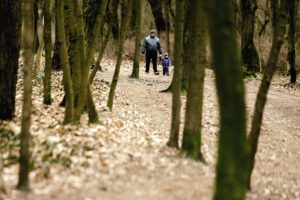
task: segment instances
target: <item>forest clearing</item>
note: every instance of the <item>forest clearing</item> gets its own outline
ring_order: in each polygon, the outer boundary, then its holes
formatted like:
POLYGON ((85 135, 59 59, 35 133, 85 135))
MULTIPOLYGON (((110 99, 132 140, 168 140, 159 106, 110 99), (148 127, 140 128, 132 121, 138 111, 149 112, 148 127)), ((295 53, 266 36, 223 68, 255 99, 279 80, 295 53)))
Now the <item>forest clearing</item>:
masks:
MULTIPOLYGON (((110 112, 106 107, 106 101, 114 65, 113 61, 106 60, 104 66, 104 72, 98 74, 92 87, 100 120, 103 121, 103 125, 88 125, 86 115, 78 125, 62 126, 61 121, 64 109, 58 107, 63 95, 63 89, 60 72, 53 74, 53 95, 55 100, 51 106, 43 105, 42 100, 41 81, 36 82, 33 91, 33 102, 32 129, 34 145, 32 149, 36 167, 31 175, 33 192, 27 196, 22 192, 15 192, 17 168, 15 164, 5 169, 2 175, 4 183, 8 186, 6 195, 4 199, 52 200, 57 199, 104 199, 155 199, 159 200, 176 199, 211 199, 215 166, 218 125, 217 121, 218 115, 213 72, 208 70, 205 82, 203 137, 203 145, 202 149, 206 164, 186 158, 178 151, 166 146, 168 138, 171 110, 171 94, 158 92, 166 88, 172 78, 142 73, 139 80, 130 79, 131 61, 125 61, 122 67, 120 78, 120 86, 117 91, 118 95, 116 99, 114 111, 110 112)), ((253 190, 248 195, 248 199, 275 199, 300 199, 300 170, 300 148, 299 144, 300 140, 300 90, 296 88, 285 88, 286 79, 277 78, 274 82, 266 108, 266 113, 260 145, 257 157, 258 161, 253 174, 253 190)), ((260 79, 246 80, 248 118, 252 115, 254 101, 260 79)), ((1 127, 5 127, 17 133, 20 132, 21 98, 21 83, 17 85, 17 116, 14 121, 7 123, 1 123, 1 127)), ((5 153, 1 160, 8 160, 9 155, 12 159, 18 155, 15 147, 10 155, 5 153)), ((15 139, 13 134, 10 146, 14 146, 15 139)), ((186 97, 181 97, 184 102, 186 97)))
POLYGON ((0 0, 0 200, 140 200, 194 200, 198 199, 229 200, 300 200, 300 85, 297 77, 300 70, 300 17, 299 0, 100 0, 0 0))

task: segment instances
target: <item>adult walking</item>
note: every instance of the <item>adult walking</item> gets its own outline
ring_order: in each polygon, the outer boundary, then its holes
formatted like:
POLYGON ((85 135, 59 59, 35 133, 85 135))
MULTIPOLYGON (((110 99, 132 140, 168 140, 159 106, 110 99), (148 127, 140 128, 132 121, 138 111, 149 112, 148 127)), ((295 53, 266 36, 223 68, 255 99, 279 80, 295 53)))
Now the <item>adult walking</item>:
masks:
POLYGON ((155 75, 159 75, 159 73, 157 69, 157 53, 158 51, 161 57, 162 51, 162 50, 159 38, 155 36, 157 35, 156 34, 155 30, 151 30, 150 33, 150 35, 145 38, 143 42, 142 49, 142 53, 145 54, 146 60, 146 73, 149 73, 150 67, 150 63, 152 60, 153 68, 155 75))

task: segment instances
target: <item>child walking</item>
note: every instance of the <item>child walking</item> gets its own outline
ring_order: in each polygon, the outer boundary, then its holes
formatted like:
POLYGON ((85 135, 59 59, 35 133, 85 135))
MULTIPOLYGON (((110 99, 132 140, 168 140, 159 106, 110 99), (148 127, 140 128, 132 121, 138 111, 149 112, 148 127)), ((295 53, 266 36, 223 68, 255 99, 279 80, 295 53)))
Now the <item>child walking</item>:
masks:
POLYGON ((168 53, 165 53, 163 57, 160 58, 162 63, 163 69, 163 76, 167 75, 168 77, 169 75, 169 68, 171 65, 171 61, 168 55, 168 53))

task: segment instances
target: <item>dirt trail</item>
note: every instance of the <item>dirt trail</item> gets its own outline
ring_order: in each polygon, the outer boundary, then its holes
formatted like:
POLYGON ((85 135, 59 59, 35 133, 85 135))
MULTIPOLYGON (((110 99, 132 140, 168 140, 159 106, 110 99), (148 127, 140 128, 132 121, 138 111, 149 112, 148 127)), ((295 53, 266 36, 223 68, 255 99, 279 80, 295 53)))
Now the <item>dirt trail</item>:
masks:
MULTIPOLYGON (((211 72, 207 74, 205 85, 203 136, 203 144, 202 149, 207 165, 185 158, 176 151, 165 146, 169 134, 171 110, 171 94, 158 92, 168 87, 171 81, 171 77, 156 76, 152 74, 145 74, 141 68, 141 78, 137 80, 128 78, 131 66, 126 61, 122 68, 117 90, 117 95, 114 106, 114 111, 110 112, 105 109, 105 102, 108 90, 98 93, 98 84, 112 81, 113 63, 103 67, 107 70, 103 73, 98 73, 93 88, 97 109, 101 110, 100 117, 104 123, 105 133, 101 132, 99 136, 101 140, 104 133, 108 142, 104 153, 99 153, 102 147, 92 153, 92 155, 100 155, 92 160, 98 163, 82 170, 80 176, 78 171, 67 170, 59 168, 55 171, 56 175, 42 182, 33 182, 33 192, 28 195, 12 190, 8 191, 7 199, 43 199, 47 200, 58 199, 87 200, 106 200, 110 199, 117 200, 136 200, 140 199, 147 200, 187 200, 212 199, 217 138, 217 114, 217 105, 214 84, 211 72)), ((263 200, 300 199, 300 114, 300 92, 289 93, 279 88, 272 88, 269 97, 264 117, 263 130, 260 141, 255 170, 253 176, 253 189, 248 195, 249 200, 263 200)), ((246 82, 247 92, 247 103, 250 117, 252 112, 259 81, 246 82)), ((101 130, 96 126, 88 126, 90 132, 94 129, 101 130)), ((12 186, 16 180, 12 178, 12 186)), ((7 170, 6 174, 14 172, 7 170)), ((185 97, 183 97, 183 105, 185 102, 185 97)))

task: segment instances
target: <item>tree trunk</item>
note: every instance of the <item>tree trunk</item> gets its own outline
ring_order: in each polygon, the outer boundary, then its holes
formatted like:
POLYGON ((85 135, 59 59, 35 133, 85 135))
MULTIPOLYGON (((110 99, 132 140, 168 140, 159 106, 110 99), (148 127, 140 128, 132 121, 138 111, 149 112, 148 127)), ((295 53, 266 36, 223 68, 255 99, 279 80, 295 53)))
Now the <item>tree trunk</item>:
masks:
MULTIPOLYGON (((90 91, 89 76, 89 70, 91 66, 95 51, 96 51, 97 40, 99 37, 100 29, 104 16, 108 2, 108 0, 103 0, 99 6, 96 20, 91 34, 87 51, 86 59, 84 59, 84 65, 82 65, 82 73, 81 75, 82 77, 78 102, 78 107, 77 105, 75 119, 79 120, 82 113, 83 113, 85 106, 92 106, 87 110, 91 110, 95 107, 88 104, 86 103, 88 102, 93 102, 93 100, 87 98, 92 98, 91 92, 89 96, 88 91, 89 89, 90 91)), ((80 4, 76 1, 78 0, 73 0, 75 9, 76 17, 79 18, 82 16, 82 8, 80 8, 80 4)), ((83 27, 83 21, 81 18, 79 26, 80 30, 81 28, 80 33, 82 33, 83 27)))
POLYGON ((66 41, 65 28, 64 10, 65 2, 64 0, 56 0, 56 12, 57 34, 57 39, 59 50, 61 61, 61 63, 63 67, 63 72, 64 88, 66 96, 66 107, 64 120, 64 124, 67 124, 73 122, 74 118, 74 96, 73 85, 71 77, 71 72, 69 63, 68 58, 66 41))
POLYGON ((242 17, 241 32, 241 51, 244 65, 246 68, 247 73, 248 73, 252 74, 260 71, 259 60, 259 56, 256 49, 254 42, 255 19, 255 13, 257 9, 257 4, 256 0, 241 0, 240 5, 241 3, 241 13, 242 17))
POLYGON ((30 159, 30 140, 31 136, 30 135, 31 113, 32 101, 31 97, 32 93, 32 72, 34 52, 34 23, 33 25, 34 17, 34 2, 30 0, 26 0, 23 2, 24 10, 23 8, 24 24, 23 40, 24 54, 24 64, 23 69, 24 79, 23 86, 24 84, 23 96, 22 119, 21 125, 20 144, 20 159, 19 161, 20 165, 19 172, 19 176, 17 188, 21 190, 29 190, 29 179, 30 165, 29 167, 30 159))
POLYGON ((68 50, 69 56, 69 61, 71 69, 71 73, 73 85, 74 97, 74 105, 75 109, 78 105, 79 93, 80 92, 81 76, 82 71, 81 66, 84 62, 80 60, 85 58, 81 58, 81 56, 84 56, 84 49, 81 45, 82 41, 84 36, 79 34, 76 28, 78 25, 76 20, 74 16, 74 6, 72 0, 67 0, 66 6, 67 24, 67 28, 69 39, 69 46, 68 50))
POLYGON ((255 157, 257 149, 259 137, 260 135, 264 109, 266 104, 268 91, 272 80, 273 75, 275 71, 279 56, 280 50, 284 41, 284 37, 286 28, 288 8, 289 8, 290 1, 280 0, 280 8, 279 13, 273 35, 273 38, 271 50, 261 83, 256 99, 254 114, 252 121, 250 134, 248 139, 248 143, 250 148, 249 162, 248 183, 249 190, 251 186, 251 175, 254 167, 255 161, 255 157))
POLYGON ((178 148, 178 144, 180 127, 180 121, 181 99, 181 80, 182 76, 183 56, 183 40, 184 18, 184 14, 185 14, 184 10, 185 0, 176 0, 176 11, 175 32, 174 55, 174 72, 172 84, 172 109, 171 130, 169 140, 167 144, 168 146, 178 148))
POLYGON ((14 117, 15 109, 15 100, 16 88, 18 65, 20 47, 21 17, 21 0, 2 0, 0 3, 0 27, 2 27, 0 30, 0 109, 0 120, 9 120, 14 117))
POLYGON ((218 157, 216 169, 217 173, 216 177, 214 197, 213 199, 218 200, 224 199, 231 200, 237 199, 241 200, 245 199, 246 189, 247 158, 246 127, 246 110, 243 80, 242 73, 241 60, 239 56, 236 31, 235 27, 233 6, 230 0, 212 0, 209 7, 210 31, 211 46, 215 72, 218 100, 220 108, 220 125, 218 149, 218 157))
MULTIPOLYGON (((57 28, 58 24, 56 18, 55 19, 55 37, 54 50, 52 60, 52 69, 56 70, 60 70, 62 69, 62 65, 59 51, 58 32, 58 26, 57 28)), ((55 16, 56 14, 56 9, 55 11, 55 16)), ((57 7, 56 3, 55 6, 56 7, 57 7)))
MULTIPOLYGON (((105 49, 109 40, 112 30, 113 25, 115 24, 116 18, 110 17, 108 26, 106 34, 104 40, 101 45, 100 51, 97 58, 94 69, 93 70, 90 75, 89 81, 90 79, 90 84, 92 83, 95 77, 96 73, 100 68, 100 64, 104 54, 105 49)), ((118 8, 119 2, 119 0, 112 0, 112 13, 116 13, 118 8)))
POLYGON ((113 106, 113 102, 115 94, 115 92, 119 76, 123 53, 125 38, 127 33, 127 29, 130 21, 130 17, 133 3, 133 0, 124 0, 123 4, 124 3, 126 7, 126 12, 125 17, 122 18, 121 30, 123 30, 120 35, 118 47, 117 60, 115 70, 112 81, 109 93, 108 102, 107 100, 107 105, 112 111, 113 106))
POLYGON ((44 32, 45 52, 45 64, 44 73, 43 88, 44 90, 43 103, 49 105, 52 103, 51 96, 51 77, 52 53, 51 34, 51 6, 51 0, 44 0, 43 10, 44 14, 44 32))
POLYGON ((35 58, 33 70, 33 79, 36 79, 41 67, 41 60, 42 54, 44 47, 44 43, 43 26, 43 0, 37 0, 37 33, 38 45, 37 52, 35 58))
POLYGON ((164 11, 166 22, 166 53, 167 51, 170 56, 171 56, 170 40, 170 12, 169 8, 168 3, 169 0, 165 0, 163 1, 164 11))
POLYGON ((162 1, 158 0, 148 0, 149 3, 151 7, 152 12, 154 19, 154 20, 158 33, 162 32, 166 30, 166 24, 163 16, 163 12, 162 1))
POLYGON ((132 78, 139 78, 140 53, 141 41, 141 34, 142 16, 142 1, 140 0, 136 0, 136 4, 135 2, 136 8, 135 7, 136 12, 136 16, 135 39, 135 50, 133 66, 132 74, 129 76, 132 78))
POLYGON ((289 23, 288 42, 288 60, 290 68, 290 82, 293 84, 295 84, 297 79, 297 73, 295 61, 296 61, 295 46, 296 40, 295 42, 296 30, 296 18, 297 6, 296 8, 297 3, 295 2, 298 0, 290 0, 289 11, 288 16, 289 14, 289 23))
POLYGON ((186 66, 188 69, 188 85, 186 107, 184 130, 183 132, 182 151, 187 153, 185 154, 190 157, 196 160, 204 160, 201 151, 201 136, 202 114, 203 97, 204 87, 205 66, 206 54, 206 43, 205 32, 206 17, 204 7, 204 0, 198 0, 194 2, 189 11, 190 13, 190 21, 188 29, 190 39, 187 48, 187 58, 186 66))

